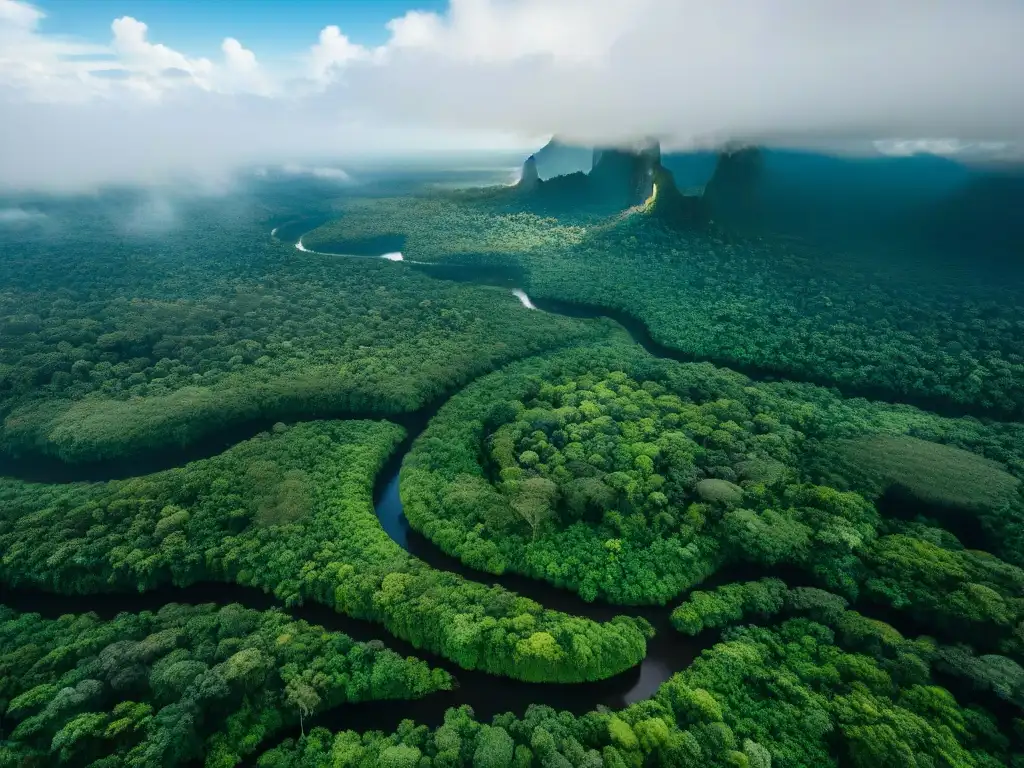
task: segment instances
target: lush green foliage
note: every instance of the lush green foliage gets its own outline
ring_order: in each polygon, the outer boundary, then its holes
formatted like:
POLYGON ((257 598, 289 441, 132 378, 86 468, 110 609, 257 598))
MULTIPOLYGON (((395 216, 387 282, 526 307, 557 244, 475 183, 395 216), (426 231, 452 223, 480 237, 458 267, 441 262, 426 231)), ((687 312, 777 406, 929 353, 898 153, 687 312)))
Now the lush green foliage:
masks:
MULTIPOLYGON (((446 550, 474 567, 499 573, 509 569, 615 602, 665 602, 732 560, 770 568, 784 563, 804 567, 829 587, 855 595, 863 578, 863 556, 879 533, 881 521, 867 500, 885 488, 857 476, 841 477, 843 493, 828 487, 842 469, 834 460, 836 438, 886 440, 902 447, 909 431, 922 435, 911 444, 933 446, 933 453, 971 459, 961 475, 982 466, 1004 482, 1004 504, 991 513, 991 524, 1021 535, 1024 512, 1016 478, 971 451, 987 453, 1021 472, 1020 425, 986 426, 972 420, 934 417, 911 408, 844 399, 831 392, 809 385, 755 384, 735 373, 708 365, 655 360, 632 347, 610 345, 563 352, 545 359, 525 361, 473 383, 444 406, 414 446, 403 467, 401 492, 409 522, 446 550), (958 441, 957 450, 923 440, 958 441)), ((916 474, 918 484, 945 483, 957 473, 916 474)), ((1004 551, 993 538, 993 551, 1004 551)))
POLYGON ((269 227, 251 213, 223 222, 223 211, 213 206, 192 211, 194 227, 174 230, 174 248, 167 250, 165 236, 127 236, 85 214, 53 232, 5 244, 0 271, 0 412, 4 418, 0 441, 7 453, 48 453, 67 461, 90 461, 188 443, 245 420, 297 418, 312 413, 372 413, 385 415, 412 411, 504 362, 600 333, 595 324, 524 310, 506 291, 435 281, 402 264, 372 259, 338 259, 297 252, 291 245, 268 238, 269 227))
POLYGON ((405 258, 425 260, 484 258, 516 264, 527 271, 530 296, 568 300, 623 311, 645 322, 656 340, 689 356, 735 366, 758 366, 797 379, 838 385, 895 398, 1007 416, 1018 416, 1024 407, 1024 358, 1019 345, 1024 297, 1011 282, 972 275, 960 266, 923 262, 916 254, 889 253, 884 247, 867 253, 837 253, 790 239, 741 239, 678 231, 647 215, 617 215, 600 222, 547 218, 515 211, 508 200, 487 191, 472 195, 412 197, 357 201, 343 206, 344 217, 311 234, 309 242, 336 243, 388 233, 406 236, 405 258))
MULTIPOLYGON (((711 592, 696 590, 689 594, 684 602, 672 611, 672 623, 679 631, 689 635, 696 635, 708 628, 717 628, 739 623, 742 619, 754 617, 763 618, 776 616, 786 607, 787 587, 784 581, 773 578, 768 578, 758 581, 723 585, 711 592)), ((845 600, 838 598, 840 608, 845 607, 845 600)))
POLYGON ((878 658, 899 659, 906 666, 909 656, 916 656, 932 665, 947 678, 963 677, 975 691, 989 692, 1020 707, 1024 705, 1024 668, 1012 658, 998 654, 975 655, 968 645, 940 646, 930 639, 909 641, 889 625, 847 609, 847 601, 840 596, 814 587, 788 587, 779 579, 768 578, 758 581, 724 585, 710 592, 694 591, 672 612, 672 623, 683 634, 694 635, 708 629, 723 627, 752 620, 762 622, 780 616, 804 615, 833 629, 844 646, 878 658))
POLYGON ((924 501, 942 505, 970 508, 997 508, 1014 501, 1020 481, 997 463, 958 448, 946 446, 907 436, 875 435, 858 439, 841 441, 834 447, 836 456, 842 458, 847 472, 870 475, 883 488, 898 486, 924 501))
POLYGON ((890 628, 865 627, 864 640, 888 630, 890 654, 867 655, 837 647, 835 634, 825 626, 806 620, 790 620, 776 629, 752 628, 729 630, 723 642, 704 653, 690 668, 676 675, 651 699, 618 712, 594 712, 578 717, 536 706, 522 718, 499 716, 488 726, 475 722, 467 711, 450 710, 443 726, 433 731, 408 723, 392 735, 315 732, 308 739, 272 750, 260 759, 260 768, 390 766, 560 766, 646 766, 767 768, 773 764, 803 768, 845 765, 861 768, 953 765, 960 768, 1007 765, 1011 748, 992 717, 980 708, 959 706, 951 694, 929 681, 928 645, 904 641, 890 628))
POLYGON ((485 190, 481 192, 448 194, 434 196, 345 200, 341 206, 341 217, 322 225, 303 239, 304 245, 314 250, 347 253, 350 243, 388 235, 403 237, 402 252, 410 260, 439 261, 449 256, 458 261, 501 258, 508 263, 529 252, 545 252, 581 243, 587 230, 575 224, 560 224, 557 219, 526 212, 510 212, 495 216, 494 203, 500 203, 501 197, 485 190))
POLYGON ((910 524, 905 529, 877 539, 861 553, 865 582, 865 597, 906 613, 921 622, 923 626, 952 640, 967 642, 980 649, 997 649, 1002 653, 1015 654, 1024 661, 1024 570, 1008 564, 985 552, 965 549, 954 537, 943 530, 910 524))
MULTIPOLYGON (((943 531, 915 524, 901 532, 882 536, 855 550, 840 585, 869 612, 880 606, 897 610, 892 619, 936 635, 947 642, 964 645, 958 653, 973 656, 967 646, 992 651, 960 669, 951 661, 953 650, 944 650, 947 670, 984 680, 1004 698, 1016 699, 1019 685, 1015 671, 1024 657, 1024 571, 985 553, 964 549, 954 537, 943 531), (998 686, 990 681, 997 667, 1004 677, 998 686)), ((783 581, 771 578, 755 582, 727 584, 711 592, 694 591, 673 611, 672 620, 677 629, 691 635, 751 618, 763 619, 782 613, 804 613, 841 631, 852 612, 845 611, 846 598, 812 587, 788 589, 783 581)), ((818 576, 834 576, 819 564, 818 576)))
POLYGON ((451 678, 441 670, 432 670, 425 664, 289 618, 279 611, 256 612, 236 605, 192 607, 170 604, 157 613, 121 614, 111 621, 100 621, 93 613, 50 620, 0 607, 0 698, 7 740, 0 748, 0 764, 24 766, 178 766, 204 757, 209 768, 235 765, 242 755, 253 752, 267 737, 318 710, 349 702, 420 697, 452 686, 451 678))
POLYGON ((382 622, 391 633, 467 667, 534 681, 578 681, 605 678, 639 663, 645 652, 644 628, 625 616, 605 625, 547 610, 531 600, 434 570, 407 554, 383 532, 371 506, 371 485, 386 457, 403 436, 403 430, 389 422, 312 422, 278 429, 238 445, 218 457, 148 476, 96 485, 52 486, 0 480, 0 575, 7 583, 36 585, 61 592, 84 593, 118 589, 144 589, 170 582, 182 585, 213 578, 259 587, 289 602, 317 600, 351 616, 382 622))
MULTIPOLYGON (((783 480, 796 433, 729 399, 713 399, 697 404, 681 398, 656 381, 636 382, 621 370, 563 378, 535 386, 519 400, 489 401, 482 408, 489 422, 485 439, 489 463, 499 482, 492 488, 484 474, 451 466, 451 449, 467 431, 466 409, 453 404, 442 411, 417 446, 403 473, 403 498, 410 521, 438 543, 475 566, 500 573, 508 568, 571 586, 589 600, 598 596, 618 602, 663 602, 709 575, 723 559, 720 537, 708 534, 716 515, 697 486, 707 477, 768 483, 783 480)), ((458 404, 477 395, 475 387, 455 399, 458 404)))
MULTIPOLYGON (((573 716, 541 706, 479 724, 467 710, 452 710, 434 731, 406 722, 394 734, 302 732, 307 715, 346 702, 421 696, 452 684, 445 673, 269 611, 177 606, 103 622, 90 615, 50 620, 0 609, 0 765, 156 766, 199 760, 227 768, 284 728, 302 736, 261 756, 264 768, 295 766, 612 766, 987 768, 1024 765, 1017 708, 1024 706, 1024 424, 943 418, 909 407, 852 399, 813 383, 941 408, 1017 418, 1024 408, 1023 297, 1016 288, 890 254, 835 254, 790 240, 726 238, 716 226, 685 232, 695 215, 666 186, 645 205, 606 217, 580 175, 539 186, 541 196, 505 189, 338 201, 340 216, 303 239, 309 249, 345 253, 401 249, 408 259, 510 270, 533 295, 595 305, 637 317, 687 364, 652 358, 606 323, 524 311, 506 291, 432 280, 410 265, 301 252, 266 233, 310 204, 309 194, 258 205, 189 204, 193 228, 168 231, 109 219, 88 202, 29 239, 0 231, 0 449, 86 463, 191 443, 243 422, 337 415, 410 413, 510 361, 544 352, 477 379, 443 406, 406 458, 399 490, 411 524, 470 566, 493 573, 516 572, 615 603, 665 603, 730 566, 768 578, 689 593, 671 619, 685 635, 723 629, 721 640, 645 702, 573 716), (758 382, 712 363, 783 375, 803 382, 758 382)), ((220 579, 271 591, 290 604, 313 601, 365 620, 462 666, 529 681, 574 683, 611 677, 642 660, 650 624, 623 616, 601 625, 427 566, 390 540, 371 509, 373 480, 405 432, 384 420, 279 425, 211 459, 125 481, 60 486, 0 480, 0 582, 84 595, 220 579)))

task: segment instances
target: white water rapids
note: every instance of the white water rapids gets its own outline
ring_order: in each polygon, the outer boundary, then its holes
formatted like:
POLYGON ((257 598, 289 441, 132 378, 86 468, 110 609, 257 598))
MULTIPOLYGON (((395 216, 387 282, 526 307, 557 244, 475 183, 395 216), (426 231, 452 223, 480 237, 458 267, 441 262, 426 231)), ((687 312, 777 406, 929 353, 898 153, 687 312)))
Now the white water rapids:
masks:
POLYGON ((512 292, 519 300, 524 307, 531 310, 536 310, 537 308, 532 302, 527 294, 522 289, 513 289, 512 292))
MULTIPOLYGON (((525 308, 532 310, 538 309, 533 303, 527 294, 521 289, 516 288, 511 291, 525 308)), ((302 242, 301 236, 295 244, 295 248, 301 252, 317 255, 332 256, 345 256, 359 258, 349 254, 326 253, 314 251, 306 248, 302 242)), ((376 257, 394 262, 401 262, 405 261, 402 252, 388 252, 376 257)), ((410 261, 409 264, 424 264, 425 262, 410 261)), ((277 232, 276 227, 271 233, 271 237, 277 232)))
MULTIPOLYGON (((302 242, 301 236, 295 244, 296 249, 304 253, 308 253, 316 255, 349 257, 358 258, 364 258, 353 254, 345 254, 321 252, 311 250, 305 247, 302 242)), ((401 252, 388 252, 375 257, 391 261, 399 262, 404 260, 401 252)), ((413 264, 418 262, 409 262, 413 264)))

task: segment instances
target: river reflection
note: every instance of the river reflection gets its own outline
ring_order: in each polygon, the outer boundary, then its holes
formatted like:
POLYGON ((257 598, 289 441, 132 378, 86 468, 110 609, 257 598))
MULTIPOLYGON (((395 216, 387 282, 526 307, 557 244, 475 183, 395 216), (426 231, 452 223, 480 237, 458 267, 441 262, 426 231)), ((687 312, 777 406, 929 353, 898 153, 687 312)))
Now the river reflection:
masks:
MULTIPOLYGON (((529 703, 543 703, 580 714, 599 704, 616 708, 653 696, 658 687, 674 673, 687 667, 700 652, 711 644, 714 636, 685 637, 671 628, 669 607, 629 607, 587 602, 571 591, 555 587, 540 581, 513 574, 497 576, 472 569, 445 553, 410 526, 404 514, 399 494, 399 470, 392 465, 379 487, 375 508, 382 527, 394 541, 411 554, 438 570, 454 572, 470 580, 497 585, 538 602, 547 608, 603 622, 621 615, 643 617, 653 625, 656 634, 648 643, 648 654, 640 665, 609 680, 586 684, 520 684, 486 675, 470 677, 464 672, 457 672, 466 703, 480 701, 484 712, 492 709, 495 690, 501 690, 503 702, 515 701, 514 711, 522 711, 529 703), (486 688, 478 692, 472 688, 482 683, 486 688), (525 699, 515 699, 522 694, 528 695, 525 699)), ((494 712, 507 711, 502 704, 494 712)))

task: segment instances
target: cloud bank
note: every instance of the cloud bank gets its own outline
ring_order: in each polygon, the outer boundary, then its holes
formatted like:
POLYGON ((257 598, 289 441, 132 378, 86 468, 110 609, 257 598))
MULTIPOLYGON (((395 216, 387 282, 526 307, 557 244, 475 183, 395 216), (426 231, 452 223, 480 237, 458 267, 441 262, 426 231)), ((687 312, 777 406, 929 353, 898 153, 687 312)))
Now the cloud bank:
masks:
POLYGON ((46 34, 44 13, 24 0, 0 0, 0 179, 9 186, 73 188, 97 183, 151 181, 175 175, 222 175, 243 162, 289 162, 324 168, 323 159, 445 150, 526 147, 552 132, 587 143, 612 143, 655 134, 668 146, 708 145, 734 139, 790 145, 943 150, 952 153, 998 148, 1005 155, 1024 140, 1024 48, 1017 39, 1024 26, 1024 4, 1016 0, 840 0, 818 3, 801 0, 452 0, 445 14, 412 11, 389 22, 387 43, 369 48, 346 36, 341 18, 283 65, 264 66, 255 51, 231 36, 208 56, 192 57, 162 44, 142 19, 112 19, 109 41, 80 41, 46 34))

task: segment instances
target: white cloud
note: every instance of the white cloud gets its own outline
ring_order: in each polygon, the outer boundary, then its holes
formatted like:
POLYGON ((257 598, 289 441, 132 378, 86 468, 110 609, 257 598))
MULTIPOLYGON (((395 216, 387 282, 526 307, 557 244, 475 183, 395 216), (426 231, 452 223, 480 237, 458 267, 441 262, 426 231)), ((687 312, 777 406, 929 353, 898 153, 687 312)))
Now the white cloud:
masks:
POLYGON ((1012 147, 1008 142, 967 142, 952 138, 942 139, 894 139, 878 140, 873 143, 879 153, 892 156, 909 156, 917 154, 928 154, 948 156, 1001 157, 1011 153, 1012 147))
POLYGON ((222 50, 224 54, 227 67, 234 72, 245 73, 251 73, 257 71, 258 67, 255 55, 252 51, 245 48, 242 45, 237 39, 229 37, 224 39, 222 46, 222 50))
POLYGON ((1024 3, 1008 0, 963 3, 958 0, 839 0, 823 3, 787 0, 594 0, 588 3, 479 0, 453 0, 450 15, 412 14, 391 25, 396 38, 387 64, 350 81, 361 88, 357 101, 382 90, 394 96, 379 105, 391 114, 483 126, 502 125, 532 131, 548 130, 601 141, 654 132, 676 137, 681 142, 732 137, 760 139, 811 136, 878 138, 890 136, 956 136, 966 140, 1003 140, 1020 138, 1024 111, 1024 48, 1015 41, 1024 24, 1024 3))
POLYGON ((29 4, 15 0, 0 0, 0 22, 13 28, 28 29, 33 29, 44 16, 40 10, 29 4))
POLYGON ((334 79, 339 69, 352 62, 366 59, 370 54, 368 49, 351 41, 343 34, 338 26, 332 25, 326 27, 320 32, 318 42, 313 45, 309 54, 309 77, 318 84, 327 84, 334 79))
POLYGON ((316 166, 310 167, 292 163, 288 163, 281 167, 282 172, 289 175, 307 175, 319 179, 343 182, 347 182, 351 180, 349 174, 342 169, 334 167, 322 166, 316 166))
POLYGON ((148 42, 148 28, 146 24, 131 17, 127 16, 113 20, 111 27, 113 35, 112 48, 126 67, 134 72, 150 75, 159 75, 169 69, 181 70, 194 76, 206 73, 213 67, 208 59, 190 59, 184 55, 162 44, 148 42))
POLYGON ((1024 26, 1024 4, 1017 0, 834 0, 818 3, 801 0, 451 0, 446 13, 411 12, 388 23, 389 40, 373 49, 347 37, 340 26, 326 26, 306 50, 294 52, 301 74, 263 65, 238 39, 225 38, 218 56, 190 56, 161 44, 143 22, 126 16, 114 22, 110 44, 86 43, 47 35, 41 13, 27 2, 0 0, 0 178, 19 184, 139 178, 201 168, 219 171, 244 160, 326 167, 317 157, 514 142, 554 132, 590 143, 624 141, 640 135, 660 135, 670 147, 734 139, 814 146, 859 146, 891 152, 977 150, 999 143, 1011 148, 1024 140, 1024 48, 1017 39, 1024 26), (82 60, 81 53, 106 54, 106 60, 82 60))
POLYGON ((469 62, 508 62, 536 56, 550 57, 553 61, 566 63, 599 62, 609 51, 617 39, 635 29, 652 7, 650 0, 525 0, 511 3, 493 0, 452 0, 446 16, 414 10, 387 24, 391 36, 387 47, 391 50, 428 52, 446 58, 469 62))
MULTIPOLYGON (((37 28, 44 14, 32 5, 14 0, 0 0, 0 83, 32 99, 68 102, 89 97, 80 86, 90 69, 100 66, 93 57, 102 56, 108 52, 104 46, 39 34, 37 28)), ((107 84, 97 78, 100 89, 107 84)))
POLYGON ((20 0, 0 0, 0 85, 12 89, 10 95, 21 101, 86 102, 98 99, 139 98, 156 101, 168 92, 189 88, 226 93, 253 93, 268 94, 273 90, 271 80, 262 72, 254 53, 235 38, 225 38, 221 46, 222 60, 217 63, 206 57, 190 57, 161 43, 151 41, 149 25, 128 15, 111 21, 111 39, 104 45, 44 34, 39 28, 45 16, 42 11, 20 0))
POLYGON ((253 51, 244 47, 237 39, 229 37, 224 39, 221 47, 224 59, 224 65, 214 71, 214 83, 217 90, 230 93, 241 92, 271 96, 277 92, 277 86, 259 64, 253 51))

